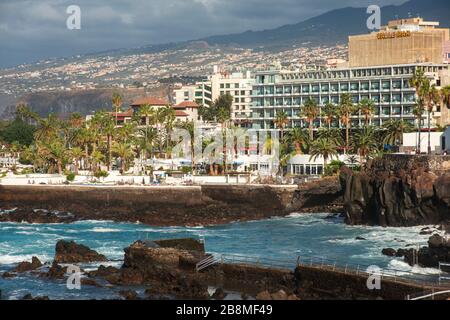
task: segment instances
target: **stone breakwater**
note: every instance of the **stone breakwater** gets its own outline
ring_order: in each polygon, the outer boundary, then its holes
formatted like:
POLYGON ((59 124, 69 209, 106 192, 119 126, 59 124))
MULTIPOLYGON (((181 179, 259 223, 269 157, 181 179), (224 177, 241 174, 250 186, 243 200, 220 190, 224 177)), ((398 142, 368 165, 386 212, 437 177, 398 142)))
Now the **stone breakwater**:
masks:
POLYGON ((385 155, 382 159, 367 162, 366 169, 359 173, 355 173, 347 168, 342 168, 340 177, 342 186, 345 191, 344 196, 344 207, 346 214, 346 222, 353 225, 361 224, 391 226, 408 226, 432 224, 447 224, 450 220, 450 156, 385 155))
POLYGON ((108 220, 124 222, 139 222, 150 225, 162 226, 224 224, 234 221, 243 221, 265 219, 274 216, 282 216, 295 212, 336 212, 342 210, 342 194, 338 179, 326 179, 299 186, 239 185, 220 185, 149 187, 98 187, 76 186, 0 186, 0 221, 23 221, 35 223, 61 223, 82 220, 108 220))

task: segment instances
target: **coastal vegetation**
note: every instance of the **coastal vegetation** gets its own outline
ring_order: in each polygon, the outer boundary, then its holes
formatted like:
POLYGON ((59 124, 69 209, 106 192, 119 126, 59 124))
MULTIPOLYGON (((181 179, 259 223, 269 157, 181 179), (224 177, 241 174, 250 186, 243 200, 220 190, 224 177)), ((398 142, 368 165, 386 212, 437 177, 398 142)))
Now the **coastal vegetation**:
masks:
MULTIPOLYGON (((149 105, 142 105, 129 122, 118 124, 118 116, 123 110, 123 100, 119 94, 114 93, 111 99, 111 109, 97 112, 86 118, 76 112, 64 118, 51 114, 46 117, 41 117, 25 104, 18 105, 15 120, 0 123, 0 155, 20 158, 20 163, 32 165, 34 172, 66 174, 72 173, 76 176, 80 170, 88 170, 95 176, 100 176, 112 169, 117 169, 123 174, 136 163, 141 163, 140 171, 147 172, 146 160, 156 158, 170 158, 174 147, 178 141, 171 141, 171 131, 176 127, 186 129, 191 135, 191 155, 194 154, 194 123, 190 121, 182 121, 176 120, 175 110, 170 107, 154 108, 149 105)), ((417 120, 417 127, 400 119, 392 119, 386 122, 380 127, 374 126, 372 120, 376 113, 374 100, 365 99, 355 104, 349 94, 342 94, 339 105, 328 103, 322 106, 315 100, 309 98, 300 108, 298 115, 304 121, 302 126, 291 126, 292 119, 286 111, 279 111, 276 115, 273 125, 279 130, 281 166, 286 166, 289 159, 297 154, 309 154, 312 160, 322 156, 326 165, 340 154, 355 154, 360 158, 353 163, 352 167, 362 166, 368 159, 377 157, 402 145, 403 133, 417 130, 420 135, 425 116, 429 135, 431 131, 431 118, 434 107, 450 103, 450 87, 439 89, 432 85, 422 69, 418 69, 409 84, 417 90, 416 107, 413 112, 417 120), (324 124, 317 130, 319 123, 324 124)), ((227 130, 237 131, 231 120, 231 108, 234 98, 229 94, 221 96, 209 106, 202 106, 199 113, 204 121, 219 122, 224 139, 227 130)), ((226 163, 219 171, 215 165, 210 165, 210 172, 225 172, 232 166, 226 163)), ((264 146, 270 150, 274 143, 270 137, 264 146)), ((190 171, 195 172, 197 165, 193 156, 190 171)), ((324 170, 326 174, 335 170, 324 170)), ((421 151, 417 145, 417 152, 421 151)))

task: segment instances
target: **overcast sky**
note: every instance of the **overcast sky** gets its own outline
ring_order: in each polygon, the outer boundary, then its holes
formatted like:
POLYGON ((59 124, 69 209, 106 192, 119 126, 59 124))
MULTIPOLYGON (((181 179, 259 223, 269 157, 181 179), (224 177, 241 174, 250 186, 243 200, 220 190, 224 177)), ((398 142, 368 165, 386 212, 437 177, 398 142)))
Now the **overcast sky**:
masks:
POLYGON ((224 0, 0 0, 0 67, 10 66, 45 58, 67 56, 110 49, 135 47, 143 45, 195 39, 206 36, 272 28, 291 23, 296 23, 333 9, 349 6, 362 7, 372 4, 382 5, 403 3, 407 0, 224 0), (66 10, 69 5, 78 5, 81 9, 81 30, 67 30, 66 23, 68 16, 66 10))

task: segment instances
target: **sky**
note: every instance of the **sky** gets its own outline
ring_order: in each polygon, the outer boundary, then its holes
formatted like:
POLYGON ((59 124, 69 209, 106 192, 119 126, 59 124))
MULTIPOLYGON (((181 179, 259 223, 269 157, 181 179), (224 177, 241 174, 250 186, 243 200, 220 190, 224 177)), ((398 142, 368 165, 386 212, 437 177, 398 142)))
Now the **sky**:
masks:
POLYGON ((350 6, 357 7, 366 7, 371 4, 384 5, 405 3, 405 0, 225 0, 0 0, 0 67, 7 67, 47 58, 69 56, 112 49, 137 47, 150 44, 156 44, 197 39, 207 36, 273 28, 292 23, 296 23, 334 9, 350 6), (69 5, 77 5, 81 11, 81 29, 68 30, 66 22, 70 15, 66 11, 69 5))

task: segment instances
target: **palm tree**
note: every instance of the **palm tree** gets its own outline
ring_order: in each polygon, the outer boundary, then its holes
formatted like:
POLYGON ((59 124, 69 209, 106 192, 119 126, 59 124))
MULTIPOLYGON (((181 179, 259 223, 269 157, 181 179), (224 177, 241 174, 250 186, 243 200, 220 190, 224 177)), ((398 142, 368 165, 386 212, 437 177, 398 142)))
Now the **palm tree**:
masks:
POLYGON ((284 138, 284 130, 287 125, 288 123, 289 125, 289 121, 287 113, 284 111, 278 111, 275 118, 274 123, 278 129, 280 129, 281 140, 285 139, 284 138))
POLYGON ((336 119, 337 115, 336 107, 335 105, 331 103, 327 103, 322 109, 322 118, 323 116, 330 130, 331 128, 331 126, 334 120, 336 119))
POLYGON ((116 92, 114 92, 112 96, 112 103, 115 114, 115 124, 117 127, 117 120, 118 112, 122 111, 121 110, 121 107, 123 102, 122 98, 120 94, 116 92))
POLYGON ((35 140, 44 141, 51 141, 55 139, 57 137, 59 128, 61 127, 61 123, 58 118, 53 114, 49 114, 47 118, 43 118, 38 120, 38 126, 35 133, 35 140))
POLYGON ((434 106, 439 105, 440 101, 439 93, 435 85, 431 85, 429 80, 425 81, 421 89, 420 94, 424 99, 425 104, 427 111, 427 115, 428 137, 428 154, 431 154, 431 114, 434 110, 434 106))
POLYGON ((320 109, 317 104, 315 100, 308 98, 304 104, 302 109, 299 115, 300 117, 305 119, 308 123, 309 124, 310 140, 313 140, 313 134, 314 122, 320 115, 320 109))
POLYGON ((66 157, 66 150, 62 142, 58 140, 57 140, 53 142, 45 145, 49 159, 50 159, 57 165, 58 175, 62 175, 63 172, 62 167, 66 157))
MULTIPOLYGON (((149 140, 147 138, 147 137, 150 125, 154 125, 155 124, 156 114, 154 108, 147 104, 142 106, 141 106, 139 110, 139 117, 144 118, 145 120, 145 133, 144 131, 145 141, 149 140)), ((147 153, 146 156, 147 158, 147 153)))
POLYGON ((343 145, 343 139, 341 130, 338 128, 333 128, 329 129, 321 128, 323 129, 319 129, 318 134, 317 133, 318 138, 321 138, 332 141, 337 147, 339 147, 343 145))
POLYGON ((415 88, 416 102, 416 107, 413 112, 419 122, 418 125, 418 138, 417 153, 420 154, 421 152, 421 131, 423 111, 425 104, 426 104, 424 95, 426 94, 423 89, 424 86, 427 87, 429 86, 429 79, 425 76, 425 72, 423 68, 418 67, 415 70, 413 77, 409 81, 410 86, 415 88))
POLYGON ((187 122, 182 122, 180 125, 181 128, 188 131, 190 137, 191 159, 191 163, 192 173, 195 173, 195 169, 196 165, 195 160, 195 142, 196 144, 195 137, 195 125, 193 121, 185 121, 187 122))
POLYGON ((373 115, 375 111, 375 103, 373 100, 365 98, 366 99, 362 99, 359 104, 359 111, 364 115, 365 121, 365 126, 368 126, 370 119, 373 115))
POLYGON ((332 141, 321 138, 319 138, 312 143, 310 148, 310 152, 311 156, 310 159, 316 160, 319 156, 322 156, 324 160, 324 168, 325 166, 326 168, 328 159, 337 156, 337 147, 332 141))
POLYGON ((133 150, 131 144, 127 143, 122 143, 116 142, 113 146, 113 152, 120 158, 121 162, 121 173, 124 174, 126 170, 128 162, 133 159, 135 155, 133 150))
POLYGON ((360 158, 360 164, 362 165, 365 158, 370 154, 379 150, 376 137, 376 130, 372 127, 367 127, 362 130, 354 134, 352 140, 352 146, 355 151, 359 154, 360 158))
POLYGON ((302 150, 302 147, 308 147, 310 143, 310 140, 308 132, 303 129, 299 127, 297 127, 293 129, 288 133, 288 141, 293 144, 294 144, 295 148, 297 154, 301 154, 302 150))
POLYGON ((392 119, 382 125, 385 130, 384 133, 383 143, 391 145, 403 145, 403 133, 407 133, 412 131, 412 126, 410 123, 403 120, 396 120, 392 119))
POLYGON ((444 108, 444 106, 450 109, 450 85, 443 87, 440 91, 440 95, 442 102, 441 104, 444 108))
POLYGON ((73 161, 74 167, 74 171, 75 175, 78 175, 79 169, 79 163, 82 157, 83 157, 84 151, 79 147, 75 147, 70 150, 70 155, 73 161))
POLYGON ((339 114, 341 122, 345 125, 346 129, 346 145, 345 149, 348 150, 349 146, 349 129, 351 118, 352 113, 353 113, 355 108, 351 97, 349 93, 345 93, 340 96, 342 97, 341 98, 339 108, 339 114))
POLYGON ((421 153, 421 137, 423 113, 424 113, 423 103, 421 99, 419 99, 416 103, 416 104, 413 110, 413 114, 415 117, 417 121, 418 129, 418 142, 416 148, 416 153, 419 154, 421 153))

